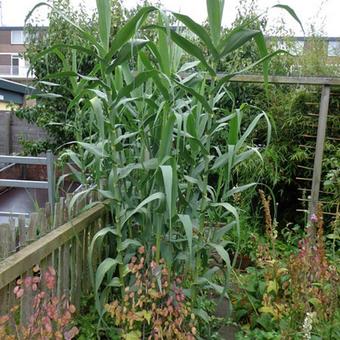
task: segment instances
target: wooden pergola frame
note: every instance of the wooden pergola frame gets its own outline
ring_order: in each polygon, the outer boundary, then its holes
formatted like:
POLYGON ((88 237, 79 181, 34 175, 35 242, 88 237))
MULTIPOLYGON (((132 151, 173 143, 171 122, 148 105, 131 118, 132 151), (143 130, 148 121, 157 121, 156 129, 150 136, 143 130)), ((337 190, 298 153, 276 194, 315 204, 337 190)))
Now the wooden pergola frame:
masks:
MULTIPOLYGON (((309 216, 316 213, 319 200, 320 187, 321 181, 322 165, 324 148, 326 136, 327 121, 330 97, 330 87, 340 87, 340 78, 328 77, 310 77, 276 76, 268 76, 268 83, 275 84, 298 85, 308 85, 321 86, 322 88, 319 111, 318 126, 314 160, 312 183, 309 211, 309 216)), ((230 80, 230 82, 253 83, 264 83, 264 77, 260 75, 240 75, 233 76, 230 80)), ((223 73, 218 75, 223 77, 223 73)))

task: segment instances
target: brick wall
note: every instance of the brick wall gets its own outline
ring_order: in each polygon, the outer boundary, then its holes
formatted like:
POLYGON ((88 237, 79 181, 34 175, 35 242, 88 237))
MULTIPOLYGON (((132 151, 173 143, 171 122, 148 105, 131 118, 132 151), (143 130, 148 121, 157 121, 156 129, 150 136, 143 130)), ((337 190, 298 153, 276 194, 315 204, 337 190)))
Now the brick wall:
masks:
POLYGON ((22 149, 20 143, 20 139, 32 140, 37 141, 42 140, 46 140, 48 137, 46 132, 42 129, 32 124, 29 124, 26 120, 22 120, 16 117, 13 113, 4 111, 0 111, 0 154, 4 154, 19 153, 22 149))

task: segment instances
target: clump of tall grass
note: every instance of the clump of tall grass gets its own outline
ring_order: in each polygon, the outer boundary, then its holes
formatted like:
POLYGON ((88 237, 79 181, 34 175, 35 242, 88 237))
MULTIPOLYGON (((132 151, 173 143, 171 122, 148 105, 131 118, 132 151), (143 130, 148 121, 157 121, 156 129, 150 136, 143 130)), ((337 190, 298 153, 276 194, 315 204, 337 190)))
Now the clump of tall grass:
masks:
MULTIPOLYGON (((97 190, 101 196, 109 200, 112 222, 96 234, 91 243, 88 254, 92 281, 98 312, 102 316, 113 292, 120 291, 123 297, 129 282, 129 263, 137 248, 142 246, 149 251, 156 244, 155 262, 163 258, 172 277, 175 273, 185 275, 185 284, 194 306, 199 290, 210 288, 226 296, 226 282, 219 285, 212 281, 213 274, 222 270, 226 281, 232 265, 226 247, 225 235, 234 227, 239 234, 240 227, 238 210, 230 203, 235 195, 254 187, 257 183, 233 183, 233 171, 237 165, 253 157, 261 157, 258 149, 252 145, 251 136, 259 121, 266 120, 270 142, 271 126, 265 112, 259 112, 248 126, 242 124, 243 108, 226 108, 219 105, 222 99, 229 94, 227 84, 231 77, 262 63, 265 81, 268 76, 268 63, 270 58, 283 51, 268 54, 263 33, 243 25, 237 27, 224 36, 220 27, 225 3, 221 0, 207 0, 209 29, 200 25, 187 16, 177 13, 170 14, 205 46, 208 54, 203 54, 194 41, 170 27, 165 13, 152 6, 141 8, 110 41, 110 29, 111 25, 110 0, 97 0, 99 23, 97 36, 74 24, 62 12, 57 12, 61 19, 69 21, 82 38, 94 47, 88 50, 80 46, 52 46, 38 57, 54 52, 64 64, 64 70, 57 76, 69 78, 72 97, 67 110, 73 110, 80 121, 87 120, 91 132, 87 137, 80 136, 64 154, 75 164, 74 173, 88 187, 84 192, 76 195, 71 204, 92 190, 97 190), (261 58, 251 66, 220 77, 217 73, 217 63, 251 40, 256 42, 261 58), (89 74, 83 75, 78 72, 76 58, 68 61, 63 52, 63 48, 71 49, 74 56, 81 50, 95 58, 97 62, 89 74), (224 267, 208 268, 208 262, 211 252, 217 253, 224 262, 224 267), (158 24, 143 26, 150 13, 158 13, 158 24), (144 37, 144 30, 157 31, 158 39, 152 42, 144 37), (223 145, 214 145, 214 135, 225 130, 223 145), (93 260, 94 254, 102 254, 105 259, 95 268, 93 260)), ((296 15, 290 8, 280 5, 291 13, 296 15)), ((42 5, 51 6, 41 2, 35 8, 42 5)))

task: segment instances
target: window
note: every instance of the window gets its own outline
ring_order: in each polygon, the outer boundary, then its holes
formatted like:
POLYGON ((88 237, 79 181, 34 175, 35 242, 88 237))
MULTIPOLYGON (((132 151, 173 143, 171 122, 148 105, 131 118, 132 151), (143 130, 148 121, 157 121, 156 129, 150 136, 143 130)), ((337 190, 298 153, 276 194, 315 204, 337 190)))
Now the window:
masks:
POLYGON ((300 40, 296 40, 295 42, 294 40, 294 45, 292 47, 290 52, 294 54, 299 55, 303 54, 304 46, 304 41, 300 40))
POLYGON ((278 49, 282 49, 285 50, 294 55, 299 55, 303 54, 304 46, 304 41, 302 40, 280 40, 282 39, 278 40, 275 47, 278 49))
POLYGON ((19 75, 19 57, 17 56, 12 56, 11 61, 11 66, 12 70, 11 75, 19 75))
POLYGON ((14 31, 11 31, 11 44, 24 44, 25 40, 25 35, 23 31, 24 30, 18 30, 14 31))
POLYGON ((340 41, 333 40, 328 42, 328 56, 340 56, 340 41))

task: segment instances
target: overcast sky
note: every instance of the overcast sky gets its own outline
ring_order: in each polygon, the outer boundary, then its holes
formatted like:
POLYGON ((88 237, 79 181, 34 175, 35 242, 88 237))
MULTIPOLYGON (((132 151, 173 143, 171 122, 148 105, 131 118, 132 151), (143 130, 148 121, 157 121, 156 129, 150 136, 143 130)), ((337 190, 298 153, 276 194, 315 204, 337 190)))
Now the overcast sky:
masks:
MULTIPOLYGON (((322 28, 325 35, 330 36, 340 36, 340 26, 339 22, 340 14, 340 0, 257 0, 261 12, 278 3, 286 4, 292 7, 299 17, 307 31, 311 24, 315 24, 318 29, 322 28)), ((42 0, 0 0, 2 4, 2 25, 11 26, 19 26, 23 25, 26 14, 33 6, 42 0)), ((201 22, 206 18, 206 11, 205 0, 161 0, 165 8, 174 11, 178 11, 184 14, 190 15, 194 20, 201 22)), ((293 31, 295 35, 302 35, 302 32, 298 25, 286 14, 281 10, 273 8, 270 12, 271 18, 270 25, 274 25, 281 18, 285 19, 288 29, 293 31)), ((225 11, 223 21, 224 25, 228 26, 235 17, 238 0, 226 0, 225 11)), ((81 1, 90 11, 94 9, 96 0, 71 0, 76 7, 81 1)), ((124 5, 131 8, 136 2, 136 0, 123 0, 124 5)), ((42 16, 45 14, 42 10, 42 16)))

